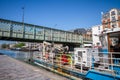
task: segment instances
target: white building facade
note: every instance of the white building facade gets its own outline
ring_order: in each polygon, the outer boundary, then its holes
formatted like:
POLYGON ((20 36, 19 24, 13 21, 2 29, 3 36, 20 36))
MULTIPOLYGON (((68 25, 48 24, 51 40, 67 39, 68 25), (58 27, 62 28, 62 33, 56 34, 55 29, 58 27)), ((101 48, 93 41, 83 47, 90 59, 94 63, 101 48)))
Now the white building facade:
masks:
MULTIPOLYGON (((102 15, 102 19, 103 33, 101 37, 107 37, 107 39, 105 40, 107 40, 106 44, 107 43, 106 47, 107 51, 112 52, 120 52, 120 10, 115 8, 112 9, 102 15)), ((103 42, 102 44, 104 45, 104 40, 102 40, 103 42)))
POLYGON ((103 30, 103 29, 102 25, 95 25, 97 26, 93 26, 92 29, 92 37, 93 43, 93 47, 97 47, 101 46, 101 42, 99 38, 99 36, 103 30))

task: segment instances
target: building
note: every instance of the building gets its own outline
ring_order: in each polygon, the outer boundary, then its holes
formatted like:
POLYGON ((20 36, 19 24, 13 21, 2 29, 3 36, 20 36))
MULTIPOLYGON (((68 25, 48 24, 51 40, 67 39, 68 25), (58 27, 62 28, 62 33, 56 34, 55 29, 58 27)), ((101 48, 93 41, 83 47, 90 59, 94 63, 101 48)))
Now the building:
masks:
POLYGON ((78 28, 76 29, 72 32, 79 34, 86 34, 87 30, 84 28, 78 28))
POLYGON ((104 51, 111 52, 120 52, 120 10, 118 9, 113 8, 112 10, 111 8, 111 10, 107 12, 102 15, 102 22, 103 30, 100 37, 102 43, 103 49, 104 51))
POLYGON ((82 45, 79 46, 82 47, 92 47, 92 29, 91 28, 87 29, 83 28, 76 28, 78 29, 70 30, 73 32, 77 34, 83 35, 82 36, 82 45))
POLYGON ((92 47, 92 29, 90 29, 92 28, 88 29, 87 28, 86 33, 82 34, 83 38, 83 47, 88 48, 92 47))
POLYGON ((96 47, 101 47, 101 42, 99 36, 103 30, 103 29, 102 25, 95 25, 97 26, 93 26, 92 29, 92 34, 93 46, 96 47))
POLYGON ((110 11, 103 14, 102 16, 102 20, 103 30, 111 30, 109 29, 113 30, 112 29, 120 28, 120 10, 116 9, 111 9, 110 11))

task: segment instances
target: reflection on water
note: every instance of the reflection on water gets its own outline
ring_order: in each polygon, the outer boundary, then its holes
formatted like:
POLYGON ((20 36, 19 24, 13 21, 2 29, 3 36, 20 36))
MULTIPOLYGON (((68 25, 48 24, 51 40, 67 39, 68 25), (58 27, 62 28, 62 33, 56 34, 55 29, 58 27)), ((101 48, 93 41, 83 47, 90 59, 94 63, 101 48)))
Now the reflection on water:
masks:
POLYGON ((28 51, 30 52, 19 51, 5 50, 0 50, 0 53, 4 54, 13 58, 15 58, 21 60, 26 61, 32 58, 33 58, 33 54, 39 53, 37 52, 39 51, 32 52, 28 51))

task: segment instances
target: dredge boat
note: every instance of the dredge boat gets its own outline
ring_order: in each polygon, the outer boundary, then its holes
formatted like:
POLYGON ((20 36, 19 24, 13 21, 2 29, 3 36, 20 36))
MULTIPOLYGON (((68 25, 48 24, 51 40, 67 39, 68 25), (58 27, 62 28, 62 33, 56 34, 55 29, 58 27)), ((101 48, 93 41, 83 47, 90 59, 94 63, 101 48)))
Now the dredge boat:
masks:
MULTIPOLYGON (((105 48, 104 47, 100 48, 76 48, 75 47, 74 52, 57 51, 57 53, 49 51, 52 50, 52 46, 50 49, 50 45, 52 44, 48 44, 47 46, 49 46, 50 50, 46 51, 46 46, 47 43, 45 41, 45 45, 43 42, 43 50, 42 52, 38 54, 34 54, 34 58, 33 59, 35 64, 36 64, 46 69, 59 74, 74 80, 84 79, 87 80, 120 80, 120 56, 119 58, 120 52, 114 51, 115 52, 110 52, 111 49, 105 48)), ((109 35, 113 35, 111 34, 109 34, 109 35)), ((107 46, 109 46, 108 43, 107 46)), ((108 32, 107 34, 108 36, 108 32)))

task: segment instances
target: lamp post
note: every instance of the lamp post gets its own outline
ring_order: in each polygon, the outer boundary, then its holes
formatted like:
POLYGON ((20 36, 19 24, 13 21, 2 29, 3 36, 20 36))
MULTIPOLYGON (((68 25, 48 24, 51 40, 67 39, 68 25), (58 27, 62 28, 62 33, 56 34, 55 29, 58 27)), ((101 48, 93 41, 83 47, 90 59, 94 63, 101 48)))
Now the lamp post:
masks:
POLYGON ((24 20, 24 7, 22 7, 22 11, 23 13, 22 17, 23 29, 23 39, 25 36, 25 31, 24 20))

